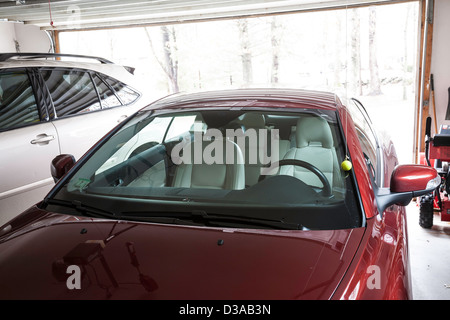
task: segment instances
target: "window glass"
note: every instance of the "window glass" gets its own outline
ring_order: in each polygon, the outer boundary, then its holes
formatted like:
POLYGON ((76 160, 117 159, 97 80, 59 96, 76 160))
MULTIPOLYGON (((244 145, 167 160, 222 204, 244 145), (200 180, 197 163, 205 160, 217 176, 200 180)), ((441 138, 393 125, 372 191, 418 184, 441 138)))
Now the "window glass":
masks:
POLYGON ((42 70, 41 73, 46 83, 53 101, 57 117, 59 117, 71 115, 100 110, 101 108, 96 91, 89 75, 87 72, 71 70, 63 70, 53 69, 51 70, 42 70))
POLYGON ((103 81, 98 75, 94 74, 92 76, 98 92, 99 96, 100 96, 102 109, 107 109, 113 107, 121 106, 121 102, 119 100, 111 90, 103 81))
POLYGON ((25 71, 20 72, 8 72, 0 74, 0 130, 9 128, 13 128, 35 123, 40 121, 38 109, 30 82, 25 71))
POLYGON ((374 178, 377 179, 377 150, 376 146, 377 146, 376 138, 373 132, 372 127, 369 122, 367 118, 363 113, 361 109, 356 105, 354 101, 352 101, 347 105, 349 105, 349 109, 357 131, 359 141, 367 163, 370 170, 374 178))
MULTIPOLYGON (((337 121, 335 113, 322 110, 314 114, 309 111, 284 114, 268 112, 254 114, 250 111, 198 110, 194 111, 156 114, 143 112, 126 123, 87 160, 56 195, 56 199, 71 201, 76 200, 106 212, 115 212, 126 219, 127 215, 149 219, 156 216, 170 222, 172 215, 199 211, 213 215, 218 213, 239 219, 282 221, 279 227, 285 222, 295 229, 300 224, 310 229, 325 229, 348 228, 360 226, 360 212, 357 206, 352 179, 339 168, 345 155, 343 145, 339 138, 337 121), (283 157, 287 162, 280 164, 275 156, 282 144, 277 133, 287 131, 299 123, 317 124, 320 128, 315 133, 303 132, 297 138, 312 143, 296 147, 283 157), (269 119, 271 128, 261 127, 248 119, 246 132, 236 127, 235 122, 255 117, 240 118, 244 113, 248 116, 254 115, 260 118, 269 119), (263 161, 256 163, 250 161, 252 155, 263 161), (243 152, 249 152, 251 157, 244 157, 243 152), (256 134, 265 139, 253 139, 256 134)), ((224 224, 229 227, 242 227, 241 222, 234 220, 224 224)))
POLYGON ((200 126, 202 125, 198 122, 194 122, 197 116, 193 115, 189 115, 187 116, 183 116, 175 117, 170 127, 165 140, 169 140, 178 136, 182 134, 182 133, 186 133, 192 129, 192 131, 198 131, 200 126))
POLYGON ((115 79, 109 77, 105 77, 106 82, 113 88, 120 99, 124 105, 130 104, 131 103, 138 99, 140 95, 135 91, 121 82, 115 79))
MULTIPOLYGON (((133 136, 125 143, 121 142, 116 145, 114 154, 97 170, 96 174, 100 173, 127 160, 131 157, 156 145, 162 143, 164 135, 166 134, 168 127, 172 120, 172 117, 161 117, 152 119, 151 125, 147 125, 147 122, 143 122, 141 125, 143 128, 133 136)), ((131 130, 134 134, 135 129, 131 130)))

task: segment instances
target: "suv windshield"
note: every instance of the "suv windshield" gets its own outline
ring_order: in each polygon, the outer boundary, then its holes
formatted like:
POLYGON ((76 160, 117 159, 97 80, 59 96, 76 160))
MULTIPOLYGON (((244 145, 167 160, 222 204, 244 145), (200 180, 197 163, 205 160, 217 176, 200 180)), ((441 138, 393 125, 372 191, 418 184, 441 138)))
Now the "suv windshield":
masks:
POLYGON ((142 112, 126 123, 87 159, 51 199, 47 199, 48 210, 55 210, 59 212, 153 222, 245 228, 302 229, 336 229, 361 227, 362 217, 354 184, 353 174, 341 171, 340 164, 345 158, 345 149, 336 112, 327 110, 305 109, 294 109, 290 112, 245 110, 197 108, 191 111, 163 112, 142 112))

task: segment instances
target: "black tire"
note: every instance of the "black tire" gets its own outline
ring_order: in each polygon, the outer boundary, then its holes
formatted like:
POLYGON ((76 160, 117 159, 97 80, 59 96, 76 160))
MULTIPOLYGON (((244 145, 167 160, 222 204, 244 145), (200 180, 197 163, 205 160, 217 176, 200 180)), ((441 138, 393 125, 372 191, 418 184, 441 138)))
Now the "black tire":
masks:
POLYGON ((419 221, 419 225, 423 228, 431 228, 433 225, 433 218, 434 214, 433 209, 434 209, 433 202, 433 196, 431 195, 427 195, 422 197, 421 196, 420 204, 419 221))

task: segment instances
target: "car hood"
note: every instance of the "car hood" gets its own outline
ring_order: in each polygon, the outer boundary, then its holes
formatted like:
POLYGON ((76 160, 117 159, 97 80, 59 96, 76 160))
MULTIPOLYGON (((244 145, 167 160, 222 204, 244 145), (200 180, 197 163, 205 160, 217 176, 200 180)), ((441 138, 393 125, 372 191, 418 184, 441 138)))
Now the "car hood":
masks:
POLYGON ((363 235, 364 228, 327 231, 285 231, 198 227, 93 219, 45 212, 36 208, 27 214, 35 218, 31 221, 14 226, 10 232, 0 236, 0 299, 209 299, 329 299, 338 286, 352 259, 363 235))

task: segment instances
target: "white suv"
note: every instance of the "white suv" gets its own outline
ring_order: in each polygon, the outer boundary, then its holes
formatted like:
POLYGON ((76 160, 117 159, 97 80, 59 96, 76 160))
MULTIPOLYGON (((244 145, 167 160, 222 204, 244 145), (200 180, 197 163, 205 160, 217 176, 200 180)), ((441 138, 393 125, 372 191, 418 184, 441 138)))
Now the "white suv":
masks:
POLYGON ((51 160, 57 155, 67 153, 72 154, 78 159, 96 142, 118 123, 137 111, 148 103, 143 97, 130 68, 117 65, 102 58, 72 55, 23 53, 0 54, 0 224, 42 199, 54 184, 50 171, 51 160), (92 63, 56 60, 56 57, 92 59, 98 60, 92 63))

